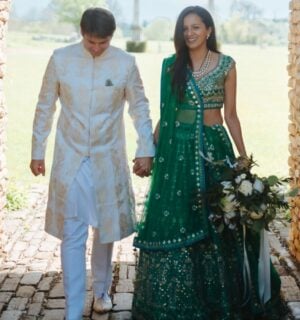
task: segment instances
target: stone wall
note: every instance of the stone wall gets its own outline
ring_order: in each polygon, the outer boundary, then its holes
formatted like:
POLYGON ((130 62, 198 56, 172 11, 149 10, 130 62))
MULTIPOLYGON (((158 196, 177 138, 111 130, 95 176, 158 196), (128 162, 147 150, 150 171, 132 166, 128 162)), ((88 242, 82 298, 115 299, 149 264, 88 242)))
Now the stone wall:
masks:
MULTIPOLYGON (((290 106, 289 141, 290 139, 289 149, 290 155, 288 160, 290 171, 290 175, 293 179, 291 184, 294 186, 300 187, 300 0, 290 0, 290 20, 289 43, 289 62, 288 66, 289 82, 289 94, 290 106)), ((291 211, 292 218, 289 244, 292 255, 295 256, 298 261, 300 261, 300 195, 291 201, 292 208, 291 211)))
MULTIPOLYGON (((0 0, 0 239, 2 239, 2 217, 3 211, 6 201, 7 172, 5 155, 6 143, 6 134, 7 114, 3 89, 4 88, 3 81, 4 76, 5 72, 5 64, 6 60, 5 51, 7 24, 9 16, 9 12, 10 4, 11 0, 0 0)), ((0 242, 0 256, 3 252, 0 242)))

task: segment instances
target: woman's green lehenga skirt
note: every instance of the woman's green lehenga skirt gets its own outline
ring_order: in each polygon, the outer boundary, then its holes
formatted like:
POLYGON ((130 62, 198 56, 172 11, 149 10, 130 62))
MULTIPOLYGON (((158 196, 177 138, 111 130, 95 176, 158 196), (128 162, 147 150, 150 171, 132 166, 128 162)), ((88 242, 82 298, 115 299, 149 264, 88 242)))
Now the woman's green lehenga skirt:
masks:
MULTIPOLYGON (((251 287, 245 290, 243 275, 244 256, 243 251, 243 237, 242 230, 225 230, 219 234, 212 225, 208 222, 202 233, 196 234, 197 223, 202 223, 200 219, 187 217, 196 213, 191 209, 184 210, 183 205, 193 208, 193 192, 189 193, 190 203, 184 197, 194 182, 194 169, 192 144, 187 133, 182 128, 177 133, 176 142, 173 141, 172 166, 168 166, 168 181, 159 181, 157 189, 153 184, 145 209, 145 215, 141 223, 140 230, 134 244, 140 249, 135 286, 132 312, 134 320, 210 320, 283 319, 284 307, 280 298, 280 278, 271 264, 271 288, 272 298, 265 306, 260 303, 258 292, 258 280, 259 234, 247 232, 246 245, 251 273, 251 287), (162 205, 155 211, 155 200, 164 201, 169 204, 167 216, 162 205), (189 230, 197 238, 194 242, 180 232, 189 230), (170 230, 171 245, 168 245, 166 229, 170 230), (177 237, 174 241, 176 225, 179 225, 177 237), (180 157, 184 157, 184 166, 180 160, 180 157)), ((204 150, 205 156, 215 161, 228 157, 232 159, 233 155, 231 143, 223 126, 217 125, 210 127, 204 127, 204 150)), ((219 173, 211 169, 206 161, 206 183, 209 184, 209 178, 218 179, 219 173)))

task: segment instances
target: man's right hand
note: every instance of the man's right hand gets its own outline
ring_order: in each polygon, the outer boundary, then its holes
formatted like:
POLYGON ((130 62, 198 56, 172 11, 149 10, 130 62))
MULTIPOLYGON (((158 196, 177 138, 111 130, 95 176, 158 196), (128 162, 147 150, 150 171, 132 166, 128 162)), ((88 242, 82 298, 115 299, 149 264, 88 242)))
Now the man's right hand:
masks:
POLYGON ((44 176, 45 176, 45 163, 44 159, 42 160, 31 160, 30 167, 31 170, 34 175, 37 176, 41 174, 44 176))

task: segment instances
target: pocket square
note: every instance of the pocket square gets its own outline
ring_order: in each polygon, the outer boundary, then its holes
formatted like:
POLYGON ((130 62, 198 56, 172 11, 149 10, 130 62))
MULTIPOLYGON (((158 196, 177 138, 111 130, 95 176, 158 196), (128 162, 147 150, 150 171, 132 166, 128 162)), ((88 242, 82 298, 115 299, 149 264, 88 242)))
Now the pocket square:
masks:
POLYGON ((105 83, 105 86, 113 86, 113 84, 111 80, 109 79, 107 79, 105 83))

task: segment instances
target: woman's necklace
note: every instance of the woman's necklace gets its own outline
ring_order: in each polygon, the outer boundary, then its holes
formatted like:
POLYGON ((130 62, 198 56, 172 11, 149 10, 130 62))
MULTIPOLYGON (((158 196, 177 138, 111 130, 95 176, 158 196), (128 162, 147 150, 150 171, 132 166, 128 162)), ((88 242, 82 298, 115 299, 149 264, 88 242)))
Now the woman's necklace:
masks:
POLYGON ((197 82, 203 75, 205 75, 206 74, 210 65, 211 61, 211 52, 209 49, 200 67, 197 71, 194 71, 192 72, 193 76, 197 82))

